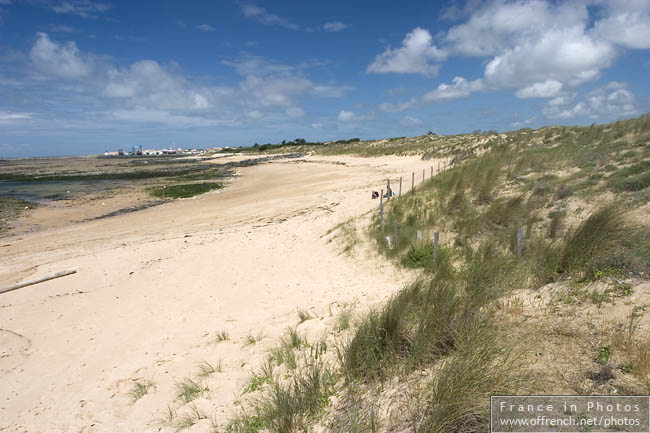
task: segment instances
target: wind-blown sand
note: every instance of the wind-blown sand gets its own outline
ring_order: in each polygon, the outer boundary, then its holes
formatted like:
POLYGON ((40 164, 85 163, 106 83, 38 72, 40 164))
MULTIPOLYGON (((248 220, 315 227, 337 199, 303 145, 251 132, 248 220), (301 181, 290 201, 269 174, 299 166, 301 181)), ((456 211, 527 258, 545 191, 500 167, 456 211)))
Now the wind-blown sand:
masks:
MULTIPOLYGON (((387 298, 412 277, 363 248, 352 257, 341 254, 341 248, 326 231, 352 217, 359 217, 378 207, 378 200, 370 200, 370 191, 382 188, 388 175, 394 180, 404 175, 404 192, 410 187, 411 171, 416 171, 416 184, 434 163, 414 157, 357 158, 349 157, 308 157, 304 162, 278 161, 238 170, 240 175, 226 190, 110 218, 0 237, 0 287, 77 266, 79 273, 0 295, 0 432, 137 432, 161 430, 155 421, 174 398, 174 383, 195 373, 199 361, 222 362, 223 371, 213 376, 208 399, 197 400, 219 422, 225 421, 251 369, 256 367, 287 326, 296 326, 298 309, 308 310, 317 318, 303 324, 313 334, 325 332, 338 305, 356 303, 361 309, 387 298), (154 381, 157 388, 132 405, 128 393, 136 377, 154 381), (231 340, 217 344, 213 341, 216 331, 227 330, 231 340), (265 336, 259 344, 244 346, 247 335, 265 336)), ((206 431, 207 421, 194 426, 190 431, 206 431)))

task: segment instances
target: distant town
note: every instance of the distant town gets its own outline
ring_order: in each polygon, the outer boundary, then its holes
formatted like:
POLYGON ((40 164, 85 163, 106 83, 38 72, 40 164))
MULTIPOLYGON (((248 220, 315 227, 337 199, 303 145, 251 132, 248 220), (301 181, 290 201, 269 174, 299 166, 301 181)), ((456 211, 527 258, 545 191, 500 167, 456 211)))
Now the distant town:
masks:
POLYGON ((132 146, 130 150, 126 152, 123 148, 116 151, 110 151, 106 150, 103 155, 108 157, 115 156, 152 156, 175 155, 193 155, 216 152, 230 149, 232 148, 227 146, 223 147, 214 147, 205 149, 199 148, 195 148, 187 149, 181 148, 149 149, 143 149, 143 146, 132 146))

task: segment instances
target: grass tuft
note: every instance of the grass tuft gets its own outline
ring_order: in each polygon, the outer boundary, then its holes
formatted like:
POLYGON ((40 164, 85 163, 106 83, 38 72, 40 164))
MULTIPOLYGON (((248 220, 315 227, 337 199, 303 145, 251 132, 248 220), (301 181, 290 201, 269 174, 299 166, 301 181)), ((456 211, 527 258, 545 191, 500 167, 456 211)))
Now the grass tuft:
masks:
POLYGON ((190 378, 184 378, 183 380, 175 384, 176 390, 176 397, 185 403, 189 403, 199 397, 203 393, 208 391, 208 387, 201 384, 202 383, 197 382, 190 378))
POLYGON ((139 379, 133 382, 131 390, 129 391, 129 395, 131 399, 132 404, 138 401, 139 399, 148 394, 151 389, 156 389, 155 383, 149 380, 145 379, 139 379))

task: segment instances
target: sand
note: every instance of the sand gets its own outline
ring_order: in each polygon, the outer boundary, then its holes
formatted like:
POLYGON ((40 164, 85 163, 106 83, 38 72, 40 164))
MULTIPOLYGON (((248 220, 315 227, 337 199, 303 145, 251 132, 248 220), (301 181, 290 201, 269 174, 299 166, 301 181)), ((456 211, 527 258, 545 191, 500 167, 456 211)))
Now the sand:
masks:
MULTIPOLYGON (((0 238, 0 287, 74 267, 76 274, 0 295, 0 432, 137 432, 162 431, 156 421, 174 400, 174 383, 196 373, 197 366, 203 359, 215 364, 221 359, 222 371, 211 378, 209 394, 196 402, 218 423, 225 422, 251 370, 257 366, 287 327, 298 324, 297 309, 307 310, 315 317, 300 326, 314 335, 327 331, 340 305, 354 304, 359 311, 385 299, 411 279, 413 275, 397 269, 362 244, 351 257, 341 253, 341 247, 328 230, 352 217, 364 225, 380 203, 370 199, 371 191, 383 188, 388 175, 394 181, 404 175, 404 192, 410 187, 411 171, 416 171, 416 184, 436 161, 422 161, 416 157, 353 158, 312 156, 301 162, 283 160, 237 170, 239 175, 227 189, 105 219, 70 223, 96 214, 98 203, 81 204, 77 210, 37 209, 37 225, 27 217, 22 223, 29 231, 16 230, 0 238), (128 394, 136 379, 151 379, 157 387, 133 404, 128 394), (215 333, 225 329, 231 339, 216 344, 215 333), (262 337, 258 344, 245 345, 248 336, 262 337), (48 212, 53 223, 48 227, 48 212)), ((208 431, 210 423, 205 419, 189 431, 208 431)))

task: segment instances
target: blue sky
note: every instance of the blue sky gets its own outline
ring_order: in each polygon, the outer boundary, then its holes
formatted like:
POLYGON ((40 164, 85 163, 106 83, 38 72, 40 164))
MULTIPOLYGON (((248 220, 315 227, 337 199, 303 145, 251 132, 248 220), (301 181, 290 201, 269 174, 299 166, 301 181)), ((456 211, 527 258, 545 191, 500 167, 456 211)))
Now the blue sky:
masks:
POLYGON ((500 131, 555 124, 588 124, 632 117, 650 111, 650 2, 646 0, 505 1, 397 2, 393 0, 308 2, 304 1, 189 1, 0 0, 0 157, 89 154, 141 145, 147 148, 262 144, 300 137, 315 141, 354 137, 367 138, 420 135, 429 131, 446 134, 495 129, 500 131))

